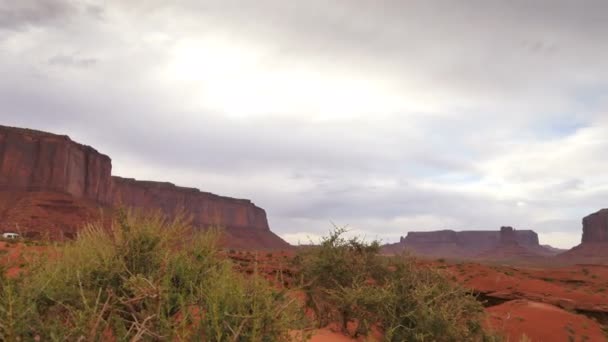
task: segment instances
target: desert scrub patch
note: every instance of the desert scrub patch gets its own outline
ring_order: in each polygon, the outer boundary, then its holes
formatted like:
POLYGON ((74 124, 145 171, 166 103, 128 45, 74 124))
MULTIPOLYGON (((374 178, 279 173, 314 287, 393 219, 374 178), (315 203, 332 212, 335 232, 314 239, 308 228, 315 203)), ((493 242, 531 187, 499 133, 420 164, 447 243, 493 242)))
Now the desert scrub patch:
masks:
POLYGON ((203 232, 195 231, 183 216, 170 221, 157 213, 145 213, 118 211, 110 231, 97 224, 86 226, 74 241, 55 246, 54 258, 38 257, 29 266, 31 271, 18 278, 3 280, 0 286, 0 341, 32 340, 69 341, 75 340, 100 341, 114 338, 118 340, 221 341, 290 341, 289 330, 306 328, 302 306, 293 300, 287 290, 273 286, 255 271, 247 276, 236 272, 230 260, 221 256, 217 243, 220 232, 214 229, 203 232))
POLYGON ((380 244, 376 241, 368 243, 358 238, 344 238, 345 228, 336 228, 316 246, 302 251, 297 258, 299 274, 306 297, 307 306, 313 310, 319 326, 323 326, 330 322, 339 322, 343 331, 354 337, 369 336, 373 329, 381 329, 385 341, 468 341, 497 340, 498 338, 484 331, 481 324, 485 314, 482 306, 471 293, 453 282, 441 271, 428 267, 417 265, 409 256, 385 257, 379 255, 380 244))

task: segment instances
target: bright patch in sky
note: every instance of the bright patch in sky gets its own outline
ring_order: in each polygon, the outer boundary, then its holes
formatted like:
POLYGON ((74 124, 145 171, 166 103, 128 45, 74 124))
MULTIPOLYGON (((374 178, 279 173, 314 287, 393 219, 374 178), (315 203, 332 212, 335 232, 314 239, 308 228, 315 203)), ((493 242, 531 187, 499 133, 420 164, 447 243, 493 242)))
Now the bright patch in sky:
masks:
POLYGON ((402 98, 391 89, 387 82, 363 74, 340 72, 340 69, 330 64, 311 66, 305 63, 291 62, 282 63, 272 57, 273 50, 268 47, 258 47, 232 41, 227 38, 216 37, 204 40, 185 40, 178 42, 172 51, 172 58, 166 70, 166 77, 186 87, 194 89, 194 105, 197 110, 206 109, 221 113, 233 118, 248 118, 264 116, 287 116, 306 117, 315 122, 338 120, 363 119, 370 121, 392 114, 399 109, 402 98))

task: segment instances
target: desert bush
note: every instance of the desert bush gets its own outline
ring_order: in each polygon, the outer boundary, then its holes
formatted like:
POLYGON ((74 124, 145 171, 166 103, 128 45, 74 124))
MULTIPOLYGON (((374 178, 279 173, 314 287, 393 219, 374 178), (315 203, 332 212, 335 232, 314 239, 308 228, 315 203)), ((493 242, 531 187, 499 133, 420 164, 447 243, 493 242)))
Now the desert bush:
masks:
POLYGON ((354 337, 369 334, 373 327, 381 330, 386 341, 469 341, 492 340, 497 338, 483 331, 481 324, 484 314, 482 306, 469 292, 455 284, 437 270, 420 266, 407 256, 388 258, 379 255, 379 242, 367 243, 357 238, 344 238, 345 229, 337 228, 317 246, 306 249, 295 260, 307 299, 307 305, 315 312, 319 325, 323 326, 331 322, 340 322, 344 332, 348 332, 354 337), (357 328, 349 329, 349 323, 357 328))
POLYGON ((60 245, 28 266, 28 271, 18 278, 3 281, 0 287, 0 340, 6 341, 39 339, 44 341, 103 340, 114 338, 118 340, 283 341, 289 340, 288 330, 303 326, 303 309, 291 299, 286 291, 272 286, 256 272, 248 277, 237 273, 228 259, 219 256, 217 245, 219 233, 216 229, 194 233, 188 221, 181 217, 169 221, 161 215, 120 211, 116 216, 111 229, 104 229, 101 224, 89 225, 80 232, 76 240, 60 245))

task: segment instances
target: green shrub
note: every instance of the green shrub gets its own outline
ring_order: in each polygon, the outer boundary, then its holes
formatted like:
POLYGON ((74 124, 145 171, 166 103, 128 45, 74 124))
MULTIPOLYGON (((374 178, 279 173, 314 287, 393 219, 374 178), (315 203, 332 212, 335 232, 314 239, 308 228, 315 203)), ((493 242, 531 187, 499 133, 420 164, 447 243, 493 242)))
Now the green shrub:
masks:
POLYGON ((0 288, 0 341, 31 340, 69 341, 74 340, 101 341, 113 337, 122 340, 289 341, 288 330, 304 326, 302 308, 290 298, 287 292, 272 286, 256 272, 246 277, 235 272, 230 261, 219 256, 217 246, 219 231, 194 232, 187 221, 181 218, 169 221, 158 214, 146 214, 119 211, 109 231, 98 225, 90 225, 83 230, 75 241, 60 245, 31 264, 23 276, 3 282, 0 288))
POLYGON ((480 325, 484 315, 483 307, 470 293, 453 283, 439 271, 417 265, 408 257, 403 256, 391 258, 380 256, 378 242, 367 243, 357 238, 347 239, 343 237, 345 230, 338 227, 316 247, 312 247, 303 252, 295 259, 300 271, 302 285, 307 297, 307 305, 315 312, 319 325, 324 325, 330 322, 340 322, 344 332, 348 332, 355 337, 369 334, 374 326, 383 332, 385 341, 469 341, 490 340, 496 338, 485 333, 480 325), (349 323, 354 324, 355 329, 348 329, 349 323))

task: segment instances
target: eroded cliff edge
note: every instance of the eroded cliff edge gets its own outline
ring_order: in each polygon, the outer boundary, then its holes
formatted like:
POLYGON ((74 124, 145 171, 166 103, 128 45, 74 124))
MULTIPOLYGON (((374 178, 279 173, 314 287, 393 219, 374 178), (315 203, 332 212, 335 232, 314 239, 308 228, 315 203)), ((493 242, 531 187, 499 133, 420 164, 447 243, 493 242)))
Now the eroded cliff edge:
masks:
POLYGON ((0 126, 0 190, 19 191, 51 191, 69 194, 77 198, 84 198, 107 204, 111 202, 111 189, 112 185, 111 172, 111 159, 91 147, 73 142, 69 137, 33 130, 0 126))
POLYGON ((284 248, 290 246, 270 231, 265 211, 248 200, 221 196, 191 188, 180 187, 166 182, 141 181, 111 175, 112 166, 110 157, 99 152, 91 147, 74 142, 67 136, 20 128, 0 126, 0 230, 19 230, 30 235, 48 234, 52 237, 72 237, 84 223, 99 217, 100 209, 111 209, 117 206, 133 207, 148 210, 159 209, 170 217, 181 210, 187 215, 191 216, 196 227, 223 226, 227 233, 226 246, 257 248, 284 248))
POLYGON ((166 215, 170 216, 182 210, 191 215, 195 226, 207 226, 218 225, 233 228, 247 228, 259 230, 269 230, 266 214, 263 209, 254 205, 250 200, 233 198, 221 196, 191 188, 179 187, 171 183, 144 181, 114 176, 112 180, 112 205, 140 208, 157 208, 163 211, 166 215))

